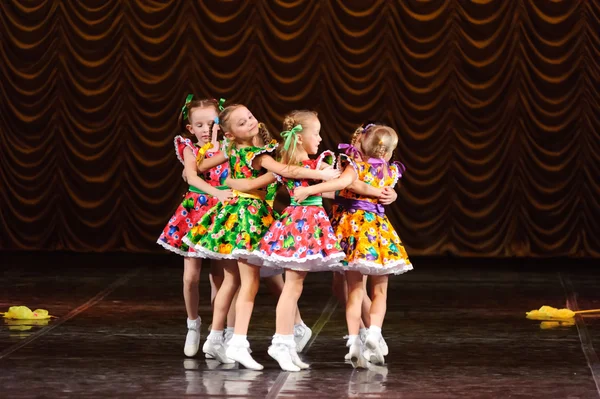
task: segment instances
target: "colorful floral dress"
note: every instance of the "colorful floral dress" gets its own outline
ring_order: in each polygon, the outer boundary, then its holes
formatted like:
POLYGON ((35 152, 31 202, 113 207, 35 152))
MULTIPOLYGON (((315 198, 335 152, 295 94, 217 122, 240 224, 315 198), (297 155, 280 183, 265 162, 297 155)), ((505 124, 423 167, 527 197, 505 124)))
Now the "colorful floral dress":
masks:
MULTIPOLYGON (((326 212, 322 205, 321 195, 308 198, 300 204, 296 204, 292 198, 292 204, 285 208, 279 219, 273 223, 265 235, 249 260, 251 263, 260 259, 266 267, 278 267, 302 271, 317 271, 332 270, 332 267, 337 266, 345 256, 335 235, 326 212)), ((333 163, 333 152, 325 151, 317 159, 305 161, 301 164, 308 169, 319 169, 322 161, 333 163)), ((279 181, 287 188, 291 197, 295 188, 309 185, 311 181, 302 179, 288 179, 277 175, 279 181)))
MULTIPOLYGON (((187 233, 198 221, 206 212, 219 202, 217 198, 203 193, 197 188, 190 186, 189 190, 184 196, 182 201, 171 218, 157 241, 157 243, 166 249, 183 256, 192 257, 198 257, 199 254, 182 241, 187 233)), ((199 176, 213 186, 222 187, 229 173, 228 164, 223 164, 211 169, 199 176)), ((193 144, 191 140, 176 135, 174 142, 177 157, 183 165, 184 161, 183 155, 185 148, 190 148, 195 157, 200 149, 193 144)), ((205 157, 212 157, 219 154, 219 150, 215 152, 207 152, 205 157)))
MULTIPOLYGON (((275 182, 266 187, 266 193, 265 200, 269 206, 273 209, 273 217, 275 221, 280 217, 276 211, 275 212, 274 203, 279 183, 275 182)), ((261 267, 260 272, 260 278, 267 278, 281 274, 285 271, 281 268, 271 267, 261 267)))
MULTIPOLYGON (((227 201, 218 203, 203 216, 184 238, 184 242, 193 247, 203 257, 217 259, 233 259, 246 258, 254 249, 273 222, 273 211, 263 198, 234 191, 235 196, 227 201)), ((229 167, 233 179, 257 178, 263 172, 252 168, 252 161, 260 154, 272 152, 277 148, 277 143, 272 143, 263 148, 255 147, 236 148, 233 144, 229 150, 229 167)))
MULTIPOLYGON (((335 201, 332 211, 332 226, 346 256, 343 263, 344 267, 338 270, 355 270, 367 275, 401 274, 413 269, 406 252, 399 237, 386 216, 382 205, 378 204, 377 199, 360 196, 347 189, 340 192, 335 201)), ((402 174, 399 163, 392 163, 386 168, 385 164, 373 166, 373 162, 355 162, 345 155, 341 155, 340 162, 343 166, 349 165, 355 169, 359 180, 378 188, 389 187, 394 187, 402 174)))

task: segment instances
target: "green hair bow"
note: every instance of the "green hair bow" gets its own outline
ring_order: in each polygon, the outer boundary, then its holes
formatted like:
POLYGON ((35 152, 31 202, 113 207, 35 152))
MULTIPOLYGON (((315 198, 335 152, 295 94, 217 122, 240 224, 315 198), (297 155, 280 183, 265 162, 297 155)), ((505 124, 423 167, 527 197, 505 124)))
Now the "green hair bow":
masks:
POLYGON ((187 120, 189 115, 189 107, 188 107, 191 102, 193 98, 193 94, 189 94, 186 98, 184 105, 181 110, 183 116, 183 120, 187 120))
POLYGON ((226 99, 222 98, 220 98, 218 102, 218 107, 219 111, 223 111, 224 109, 224 104, 226 101, 226 99))
POLYGON ((292 151, 294 151, 296 147, 297 138, 297 134, 303 130, 302 126, 300 124, 295 126, 290 130, 285 131, 281 133, 281 137, 285 139, 283 148, 285 151, 289 150, 290 146, 293 146, 292 151))

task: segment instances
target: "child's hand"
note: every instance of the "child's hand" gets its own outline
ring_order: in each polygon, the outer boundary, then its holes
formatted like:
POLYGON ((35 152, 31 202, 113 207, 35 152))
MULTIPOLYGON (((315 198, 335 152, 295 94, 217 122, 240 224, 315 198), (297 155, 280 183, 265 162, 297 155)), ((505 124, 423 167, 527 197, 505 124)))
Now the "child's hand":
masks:
POLYGON ((292 198, 298 203, 302 202, 303 201, 310 195, 311 195, 309 187, 296 187, 293 192, 293 194, 292 198))
POLYGON ((213 144, 212 151, 217 151, 215 150, 219 149, 218 133, 220 129, 220 127, 217 123, 213 124, 212 132, 211 143, 213 144))
POLYGON ((224 202, 232 197, 233 195, 231 190, 219 190, 219 192, 215 194, 215 196, 220 202, 224 202))
POLYGON ((327 167, 327 168, 320 170, 321 180, 326 181, 334 179, 339 177, 341 173, 342 172, 338 169, 334 169, 333 167, 327 167))
POLYGON ((397 194, 395 190, 390 187, 386 187, 382 190, 382 194, 379 198, 379 203, 383 205, 389 205, 394 202, 395 202, 397 198, 397 194))

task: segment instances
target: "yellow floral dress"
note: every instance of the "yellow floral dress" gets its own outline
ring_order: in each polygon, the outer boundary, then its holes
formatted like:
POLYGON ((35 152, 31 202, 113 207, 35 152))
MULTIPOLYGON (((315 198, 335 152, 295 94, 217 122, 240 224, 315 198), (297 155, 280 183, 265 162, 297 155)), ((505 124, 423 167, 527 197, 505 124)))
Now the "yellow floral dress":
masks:
MULTIPOLYGON (((354 270, 366 275, 400 274, 413 269, 409 259, 400 239, 384 212, 383 206, 377 203, 377 199, 361 196, 346 189, 340 192, 336 198, 332 211, 331 224, 343 250, 346 255, 341 270, 354 270)), ((378 188, 394 187, 401 176, 400 166, 396 163, 376 165, 368 162, 357 162, 342 154, 339 161, 342 166, 348 165, 354 168, 359 180, 378 188)))

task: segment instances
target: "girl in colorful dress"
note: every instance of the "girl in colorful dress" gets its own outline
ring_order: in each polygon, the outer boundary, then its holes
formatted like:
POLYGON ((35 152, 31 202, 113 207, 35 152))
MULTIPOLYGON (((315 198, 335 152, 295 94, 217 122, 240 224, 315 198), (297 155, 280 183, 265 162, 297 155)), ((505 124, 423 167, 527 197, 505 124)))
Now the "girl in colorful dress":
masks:
POLYGON ((167 249, 184 257, 183 290, 185 304, 188 317, 187 321, 188 331, 184 347, 185 356, 193 356, 197 353, 199 345, 201 320, 198 314, 199 300, 199 293, 198 286, 201 268, 201 261, 199 254, 182 241, 186 234, 205 213, 220 201, 224 201, 231 197, 232 193, 223 183, 227 176, 221 166, 213 168, 198 176, 196 166, 196 158, 199 153, 204 153, 208 158, 218 155, 218 151, 210 152, 211 139, 216 132, 218 117, 218 103, 214 100, 193 100, 193 95, 188 95, 179 118, 179 125, 183 134, 175 137, 174 141, 177 158, 184 166, 185 177, 189 185, 189 189, 157 241, 157 243, 167 249), (196 144, 192 141, 192 137, 196 140, 196 144))
MULTIPOLYGON (((265 267, 286 268, 286 276, 283 291, 279 299, 276 312, 276 332, 268 352, 279 364, 282 369, 288 371, 298 371, 308 367, 298 356, 294 339, 294 313, 303 288, 303 282, 308 272, 329 271, 341 261, 345 256, 334 234, 326 212, 322 205, 322 196, 314 195, 301 202, 292 201, 277 221, 273 223, 255 251, 249 262, 264 262, 265 267)), ((320 170, 326 163, 333 164, 334 157, 332 151, 326 151, 313 160, 308 156, 316 154, 321 141, 319 120, 316 113, 309 111, 294 111, 284 118, 282 136, 285 140, 281 154, 282 163, 289 165, 302 165, 305 169, 320 170)), ((356 177, 354 170, 350 169, 338 178, 327 183, 332 190, 341 189, 351 184, 356 177)), ((291 196, 298 187, 310 185, 310 180, 276 176, 288 190, 291 196)))
MULTIPOLYGON (((358 179, 347 189, 358 195, 377 198, 379 204, 386 206, 395 202, 397 198, 397 194, 393 187, 384 187, 379 188, 372 186, 358 179)), ((374 122, 368 122, 357 128, 353 133, 350 144, 339 144, 338 149, 343 150, 346 155, 358 161, 362 161, 362 140, 376 123, 374 122)), ((363 276, 364 293, 361 310, 361 320, 359 332, 360 343, 364 344, 370 324, 370 318, 369 314, 371 305, 371 301, 367 293, 367 276, 363 276)), ((345 306, 347 302, 348 292, 345 274, 342 272, 337 272, 333 274, 332 284, 334 293, 340 302, 345 306)), ((381 342, 382 352, 386 357, 388 353, 387 344, 382 336, 381 342)), ((334 228, 339 220, 339 212, 335 212, 332 216, 332 224, 334 228)), ((335 193, 324 193, 323 196, 331 199, 335 199, 335 193)), ((351 359, 352 354, 349 352, 345 357, 346 361, 351 359)))
MULTIPOLYGON (((234 197, 223 203, 219 203, 203 216, 197 224, 187 235, 184 242, 192 245, 201 256, 216 259, 237 259, 241 284, 236 306, 236 317, 234 333, 226 349, 224 357, 214 357, 221 362, 237 361, 247 368, 259 370, 264 368, 250 356, 247 332, 259 283, 260 266, 250 265, 246 260, 273 222, 272 209, 264 200, 264 193, 245 193, 234 190, 234 197)), ((336 177, 340 173, 334 170, 311 170, 300 167, 289 167, 274 160, 269 154, 274 154, 278 143, 271 143, 263 148, 253 146, 253 139, 259 132, 259 124, 250 111, 244 105, 230 105, 219 114, 220 126, 223 132, 231 138, 231 143, 228 147, 226 153, 205 160, 199 166, 200 171, 209 169, 228 160, 232 178, 256 178, 263 174, 263 169, 289 177, 325 180, 336 177)), ((237 289, 236 272, 226 269, 223 283, 215 299, 212 331, 207 339, 212 340, 215 348, 223 350, 223 330, 227 313, 233 297, 237 289)))
MULTIPOLYGON (((224 183, 231 188, 240 191, 249 192, 260 189, 267 183, 266 190, 265 201, 273 210, 274 219, 278 219, 279 216, 274 206, 275 199, 279 185, 276 179, 272 182, 274 176, 271 174, 265 174, 261 178, 253 179, 233 179, 228 177, 224 183)), ((279 299, 284 287, 284 281, 283 277, 284 269, 280 268, 270 268, 262 267, 260 270, 260 277, 263 281, 272 295, 279 299)), ((294 324, 294 340, 296 344, 297 352, 301 352, 312 336, 312 331, 304 322, 301 317, 300 310, 296 308, 294 324)), ((227 317, 227 327, 225 331, 225 342, 226 344, 232 336, 235 322, 235 305, 237 294, 236 294, 227 317)), ((275 139, 266 129, 261 129, 260 134, 256 136, 253 145, 257 147, 263 147, 275 139)))
MULTIPOLYGON (((385 215, 384 208, 373 198, 358 195, 349 190, 343 190, 337 198, 333 211, 335 220, 333 224, 336 235, 346 255, 344 268, 348 287, 348 299, 346 310, 349 338, 347 344, 352 359, 361 355, 371 362, 379 364, 384 363, 381 330, 386 311, 388 276, 392 274, 400 274, 413 269, 399 237, 385 215), (363 275, 369 275, 372 293, 372 302, 369 313, 370 325, 365 342, 366 349, 363 353, 358 337, 361 315, 361 304, 364 296, 363 275)), ((374 125, 367 128, 361 144, 364 156, 358 160, 345 156, 340 156, 347 164, 356 171, 359 179, 375 187, 394 187, 405 169, 402 164, 389 162, 397 145, 398 137, 395 131, 389 127, 381 125, 374 125)), ((325 184, 320 184, 296 193, 299 198, 311 194, 325 184)))
MULTIPOLYGON (((275 198, 279 184, 271 174, 266 174, 256 179, 234 179, 227 177, 224 184, 233 189, 244 192, 250 192, 254 190, 258 190, 266 186, 265 202, 273 209, 273 215, 276 220, 279 216, 274 207, 275 198)), ((284 284, 283 275, 284 269, 270 268, 260 268, 260 277, 266 285, 270 293, 278 299, 283 291, 284 284)), ((294 337, 299 353, 300 353, 312 336, 312 331, 302 320, 299 309, 297 309, 295 314, 294 337)), ((226 346, 233 335, 235 322, 235 305, 237 297, 237 292, 232 301, 227 317, 226 327, 224 331, 224 344, 226 346)), ((263 147, 275 140, 276 140, 264 126, 259 129, 259 134, 254 137, 253 144, 256 147, 263 147)), ((212 344, 211 340, 206 340, 203 347, 203 351, 207 358, 214 358, 213 352, 216 350, 212 344)), ((216 296, 217 289, 214 294, 216 296)))

